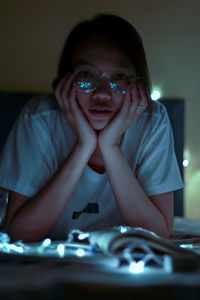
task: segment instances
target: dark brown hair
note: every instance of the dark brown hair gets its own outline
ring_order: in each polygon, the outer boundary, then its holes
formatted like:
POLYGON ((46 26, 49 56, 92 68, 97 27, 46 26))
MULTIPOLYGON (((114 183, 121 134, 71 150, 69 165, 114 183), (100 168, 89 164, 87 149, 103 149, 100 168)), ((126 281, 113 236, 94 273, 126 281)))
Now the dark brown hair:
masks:
POLYGON ((82 22, 75 26, 67 38, 64 45, 59 62, 58 67, 57 76, 52 84, 53 89, 54 91, 56 87, 59 82, 67 73, 72 71, 72 58, 74 53, 80 42, 92 36, 99 34, 103 36, 108 39, 116 45, 120 47, 128 57, 132 63, 136 72, 136 76, 140 77, 140 82, 144 90, 148 100, 149 104, 148 109, 151 113, 151 101, 150 97, 151 91, 151 82, 147 62, 142 40, 139 34, 133 26, 128 22, 122 18, 118 16, 110 14, 101 14, 96 16, 91 20, 87 20, 82 22))

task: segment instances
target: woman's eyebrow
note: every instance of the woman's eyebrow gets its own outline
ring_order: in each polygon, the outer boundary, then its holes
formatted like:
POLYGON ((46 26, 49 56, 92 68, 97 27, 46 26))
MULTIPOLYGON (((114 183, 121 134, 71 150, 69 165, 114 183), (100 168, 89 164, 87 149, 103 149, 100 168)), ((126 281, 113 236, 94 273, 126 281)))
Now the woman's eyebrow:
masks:
POLYGON ((82 60, 77 60, 74 65, 75 66, 82 66, 87 65, 95 67, 95 65, 90 62, 82 60))
MULTIPOLYGON (((78 59, 74 65, 75 67, 77 66, 81 66, 88 65, 93 67, 96 68, 96 65, 89 61, 81 59, 79 59, 79 61, 78 59)), ((119 61, 119 63, 117 63, 115 67, 118 68, 130 68, 131 66, 132 65, 128 62, 124 60, 120 60, 122 61, 119 61)))
POLYGON ((118 67, 124 68, 128 68, 132 67, 132 64, 128 61, 125 59, 121 59, 119 62, 118 67))

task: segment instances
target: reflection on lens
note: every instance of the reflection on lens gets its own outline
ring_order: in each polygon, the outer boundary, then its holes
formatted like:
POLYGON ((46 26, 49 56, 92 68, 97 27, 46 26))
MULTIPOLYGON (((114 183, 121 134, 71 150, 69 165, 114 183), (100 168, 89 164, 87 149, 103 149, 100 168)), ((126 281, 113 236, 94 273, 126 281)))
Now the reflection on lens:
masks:
POLYGON ((79 91, 82 92, 88 93, 95 89, 95 77, 96 77, 94 73, 88 70, 79 70, 75 75, 75 79, 74 84, 78 86, 79 91))
POLYGON ((110 85, 111 89, 116 89, 117 87, 117 83, 115 82, 110 82, 110 85))
POLYGON ((91 85, 92 86, 91 82, 79 81, 76 83, 79 85, 80 89, 85 89, 83 90, 91 89, 91 85))
POLYGON ((124 94, 128 93, 130 74, 129 76, 125 73, 119 72, 121 73, 116 73, 112 76, 110 77, 109 75, 105 74, 100 75, 90 70, 82 69, 83 70, 78 70, 75 74, 75 78, 74 85, 77 85, 80 92, 88 93, 93 91, 99 86, 101 78, 106 77, 109 83, 110 88, 116 93, 119 94, 124 94))

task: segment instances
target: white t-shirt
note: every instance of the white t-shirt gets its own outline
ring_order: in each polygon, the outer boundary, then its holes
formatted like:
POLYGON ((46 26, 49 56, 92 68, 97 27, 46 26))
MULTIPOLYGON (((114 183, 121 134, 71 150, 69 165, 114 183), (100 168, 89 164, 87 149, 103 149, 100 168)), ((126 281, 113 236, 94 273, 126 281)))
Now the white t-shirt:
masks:
MULTIPOLYGON (((8 138, 0 157, 0 187, 31 197, 39 191, 48 181, 60 166, 73 149, 76 143, 76 137, 71 128, 65 120, 61 112, 53 95, 42 94, 32 99, 25 105, 8 138)), ((183 188, 183 185, 176 159, 174 151, 173 137, 171 127, 165 107, 161 103, 152 101, 153 109, 152 118, 149 123, 147 121, 148 113, 144 111, 138 120, 125 133, 121 146, 121 150, 139 182, 148 196, 154 195, 176 190, 183 188)), ((50 238, 65 239, 69 231, 73 229, 88 230, 95 230, 116 225, 123 225, 124 222, 114 198, 106 173, 100 174, 94 171, 87 165, 70 199, 56 223, 49 234, 50 238), (89 203, 98 204, 98 213, 84 212, 89 203), (72 217, 74 213, 83 212, 76 219, 72 217)))

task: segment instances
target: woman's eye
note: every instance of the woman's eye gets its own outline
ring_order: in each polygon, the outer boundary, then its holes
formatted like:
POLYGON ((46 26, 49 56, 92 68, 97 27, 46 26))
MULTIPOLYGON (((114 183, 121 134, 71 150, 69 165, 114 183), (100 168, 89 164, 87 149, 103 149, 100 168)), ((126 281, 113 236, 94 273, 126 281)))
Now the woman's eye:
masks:
POLYGON ((87 70, 84 70, 79 72, 79 77, 84 78, 93 78, 93 73, 87 70))
POLYGON ((128 75, 124 73, 118 73, 114 75, 113 78, 115 80, 128 80, 128 75))

